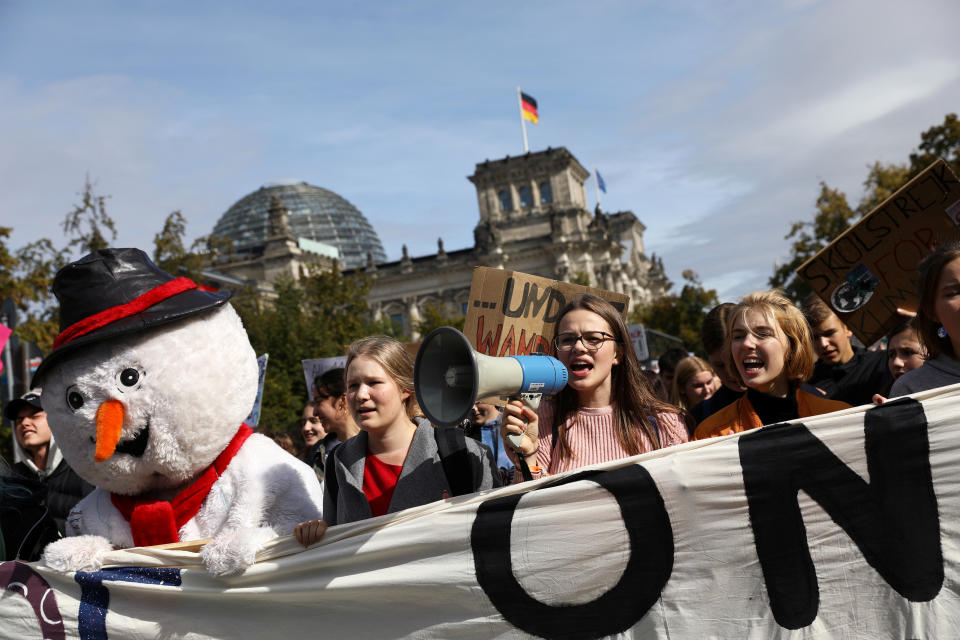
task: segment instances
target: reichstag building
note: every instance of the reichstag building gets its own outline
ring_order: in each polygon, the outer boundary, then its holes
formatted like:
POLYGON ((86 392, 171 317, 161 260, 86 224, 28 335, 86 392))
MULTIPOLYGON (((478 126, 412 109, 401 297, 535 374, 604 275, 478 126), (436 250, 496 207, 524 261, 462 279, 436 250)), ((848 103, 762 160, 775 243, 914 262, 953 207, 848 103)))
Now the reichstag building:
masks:
POLYGON ((469 179, 476 189, 479 212, 473 246, 447 251, 439 238, 436 253, 411 257, 404 246, 402 259, 388 262, 377 232, 358 209, 333 191, 305 183, 267 185, 239 199, 217 222, 212 233, 233 239, 235 254, 221 257, 206 274, 226 287, 253 281, 265 292, 281 273, 298 279, 307 263, 364 271, 374 280, 367 302, 376 318, 386 317, 416 339, 415 325, 428 305, 442 306, 452 313, 465 313, 474 267, 484 266, 514 270, 555 279, 586 281, 593 286, 628 294, 632 303, 647 302, 665 293, 668 285, 661 260, 645 252, 643 237, 645 227, 631 211, 607 212, 589 210, 584 183, 590 174, 565 147, 478 163, 469 179))

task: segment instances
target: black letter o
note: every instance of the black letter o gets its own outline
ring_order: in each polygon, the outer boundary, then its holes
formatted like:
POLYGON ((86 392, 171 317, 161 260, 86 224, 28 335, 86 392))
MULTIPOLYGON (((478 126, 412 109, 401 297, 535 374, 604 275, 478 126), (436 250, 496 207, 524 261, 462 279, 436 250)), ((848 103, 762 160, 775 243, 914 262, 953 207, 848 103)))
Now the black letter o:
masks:
POLYGON ((511 520, 522 493, 484 502, 478 509, 472 529, 471 542, 477 580, 498 611, 514 626, 529 633, 546 638, 597 638, 623 632, 637 623, 657 601, 672 572, 674 547, 672 529, 661 495, 647 470, 638 464, 607 472, 591 471, 575 474, 545 488, 586 480, 595 482, 611 493, 618 502, 630 544, 629 560, 618 583, 598 598, 586 604, 553 606, 542 603, 529 595, 514 576, 510 552, 511 520))

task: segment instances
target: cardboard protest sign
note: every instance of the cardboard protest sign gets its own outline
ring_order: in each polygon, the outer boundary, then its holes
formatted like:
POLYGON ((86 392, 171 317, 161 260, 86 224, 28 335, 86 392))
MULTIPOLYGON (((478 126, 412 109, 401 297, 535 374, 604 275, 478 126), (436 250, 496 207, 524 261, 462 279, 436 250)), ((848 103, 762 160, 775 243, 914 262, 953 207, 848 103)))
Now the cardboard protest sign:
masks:
POLYGON ((624 315, 629 302, 627 295, 526 274, 519 272, 478 266, 474 271, 464 329, 464 333, 477 352, 487 355, 496 356, 550 354, 558 314, 569 299, 580 293, 591 293, 606 299, 624 315))
POLYGON ((645 327, 641 324, 632 324, 627 327, 630 339, 633 345, 638 360, 642 362, 649 359, 650 355, 647 340, 645 327))
POLYGON ((800 267, 797 272, 865 345, 870 345, 905 320, 895 311, 898 307, 915 311, 917 299, 916 266, 937 244, 960 239, 960 182, 943 159, 939 159, 800 267))
POLYGON ((232 638, 294 637, 377 638, 661 638, 682 639, 955 638, 960 618, 960 434, 960 384, 871 407, 866 406, 720 438, 699 441, 491 491, 436 502, 376 518, 331 527, 320 542, 305 550, 289 536, 269 541, 243 575, 218 578, 204 571, 198 553, 182 549, 134 548, 107 553, 103 570, 61 574, 39 563, 0 562, 0 638, 232 638))
POLYGON ((313 384, 316 377, 332 369, 345 367, 346 361, 346 355, 333 357, 314 359, 306 359, 301 361, 304 373, 308 397, 311 400, 313 396, 313 384))

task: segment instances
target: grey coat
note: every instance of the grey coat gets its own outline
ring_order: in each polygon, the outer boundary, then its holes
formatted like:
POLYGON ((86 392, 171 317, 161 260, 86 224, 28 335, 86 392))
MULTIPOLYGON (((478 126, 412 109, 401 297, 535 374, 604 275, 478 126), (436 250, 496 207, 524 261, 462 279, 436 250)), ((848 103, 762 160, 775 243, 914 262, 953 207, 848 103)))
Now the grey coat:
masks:
MULTIPOLYGON (((324 520, 331 525, 346 523, 373 517, 363 489, 364 472, 368 443, 368 434, 362 430, 359 434, 340 445, 328 459, 326 467, 327 478, 332 473, 336 473, 337 496, 332 496, 330 491, 331 481, 324 482, 324 520)), ((406 458, 387 512, 391 513, 443 499, 445 491, 452 494, 440 459, 432 425, 422 421, 418 426, 406 458)), ((475 491, 494 488, 493 461, 489 449, 470 438, 466 438, 467 452, 471 459, 475 491)))
POLYGON ((960 362, 945 354, 941 354, 935 358, 927 361, 920 367, 904 374, 894 382, 889 395, 893 397, 915 393, 960 382, 960 362))

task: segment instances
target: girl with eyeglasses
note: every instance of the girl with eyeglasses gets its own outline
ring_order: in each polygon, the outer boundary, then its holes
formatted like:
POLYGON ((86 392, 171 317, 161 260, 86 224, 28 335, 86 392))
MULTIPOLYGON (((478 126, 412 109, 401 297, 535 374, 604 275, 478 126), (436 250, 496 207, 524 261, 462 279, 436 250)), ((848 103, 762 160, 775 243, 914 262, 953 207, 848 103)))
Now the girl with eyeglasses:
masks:
MULTIPOLYGON (((569 301, 559 315, 554 343, 556 357, 567 366, 569 377, 567 386, 554 399, 544 399, 536 413, 517 400, 506 405, 501 431, 503 438, 510 434, 523 434, 519 455, 523 456, 534 477, 559 473, 585 466, 639 454, 687 441, 687 430, 679 410, 656 397, 641 370, 621 315, 610 303, 595 295, 583 294, 569 301)), ((508 453, 516 463, 518 453, 508 447, 508 453)))

